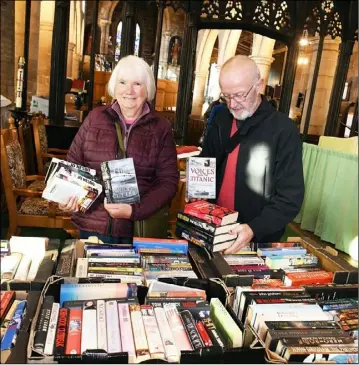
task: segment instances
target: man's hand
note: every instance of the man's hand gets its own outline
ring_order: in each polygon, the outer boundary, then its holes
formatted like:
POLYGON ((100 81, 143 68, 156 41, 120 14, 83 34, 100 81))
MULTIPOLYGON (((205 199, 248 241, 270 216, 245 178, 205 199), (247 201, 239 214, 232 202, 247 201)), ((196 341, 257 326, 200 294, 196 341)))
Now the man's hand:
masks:
POLYGON ((229 231, 229 234, 237 235, 237 239, 236 240, 229 248, 224 251, 224 254, 234 254, 244 247, 248 246, 252 239, 254 235, 252 229, 246 224, 239 224, 229 231))
POLYGON ((112 218, 119 218, 128 219, 131 217, 132 213, 132 206, 129 204, 107 204, 105 200, 104 205, 104 207, 108 212, 112 218))

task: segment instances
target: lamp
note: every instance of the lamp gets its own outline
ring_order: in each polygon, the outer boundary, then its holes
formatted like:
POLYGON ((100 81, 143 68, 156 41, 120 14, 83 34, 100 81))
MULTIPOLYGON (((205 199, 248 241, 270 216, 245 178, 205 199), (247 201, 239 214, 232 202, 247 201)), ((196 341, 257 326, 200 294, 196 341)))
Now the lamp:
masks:
POLYGON ((307 47, 305 46, 309 45, 308 33, 307 29, 304 29, 303 32, 302 37, 299 42, 300 46, 303 47, 307 47))

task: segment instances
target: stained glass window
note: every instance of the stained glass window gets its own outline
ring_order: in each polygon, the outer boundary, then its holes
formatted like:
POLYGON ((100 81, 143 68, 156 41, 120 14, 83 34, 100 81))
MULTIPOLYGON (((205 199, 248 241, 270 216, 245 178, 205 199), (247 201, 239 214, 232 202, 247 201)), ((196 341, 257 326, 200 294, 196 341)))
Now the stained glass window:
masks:
POLYGON ((140 28, 138 22, 136 25, 136 30, 135 45, 134 54, 135 56, 139 56, 139 52, 140 38, 140 28))
MULTIPOLYGON (((115 61, 118 62, 120 57, 121 40, 122 32, 122 21, 120 21, 117 28, 116 42, 115 55, 115 61)), ((140 36, 140 29, 139 24, 136 24, 136 28, 135 47, 134 54, 137 56, 139 56, 140 36)))
POLYGON ((115 57, 115 61, 117 62, 119 61, 120 53, 121 44, 122 28, 122 21, 120 21, 117 28, 116 40, 115 57))

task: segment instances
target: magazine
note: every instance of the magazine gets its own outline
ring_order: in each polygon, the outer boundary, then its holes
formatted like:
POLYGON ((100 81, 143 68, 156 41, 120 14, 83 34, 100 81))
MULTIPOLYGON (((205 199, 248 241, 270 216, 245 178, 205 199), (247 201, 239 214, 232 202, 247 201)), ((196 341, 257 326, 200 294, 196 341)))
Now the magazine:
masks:
POLYGON ((79 211, 84 212, 88 209, 102 192, 102 186, 94 175, 97 171, 85 167, 54 158, 51 163, 48 173, 45 179, 46 187, 42 193, 42 197, 47 200, 65 204, 71 196, 77 196, 79 211))
POLYGON ((189 157, 187 161, 187 172, 186 191, 187 199, 191 198, 202 199, 216 199, 216 158, 193 157, 189 157))
POLYGON ((132 157, 123 159, 108 161, 101 164, 102 177, 103 179, 105 189, 105 193, 108 203, 124 203, 131 204, 138 203, 140 199, 134 163, 132 157))

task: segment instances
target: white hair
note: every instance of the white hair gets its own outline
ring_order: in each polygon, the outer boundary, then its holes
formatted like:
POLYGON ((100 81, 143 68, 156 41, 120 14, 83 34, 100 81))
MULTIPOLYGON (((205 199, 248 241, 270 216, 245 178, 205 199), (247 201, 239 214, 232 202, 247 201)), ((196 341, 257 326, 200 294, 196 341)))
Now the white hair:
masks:
POLYGON ((144 83, 146 88, 147 94, 147 100, 151 101, 155 98, 156 87, 153 73, 148 63, 141 58, 133 55, 128 55, 130 56, 123 57, 117 64, 112 73, 107 86, 108 92, 114 99, 115 95, 115 90, 116 84, 121 77, 127 78, 130 77, 144 83))

